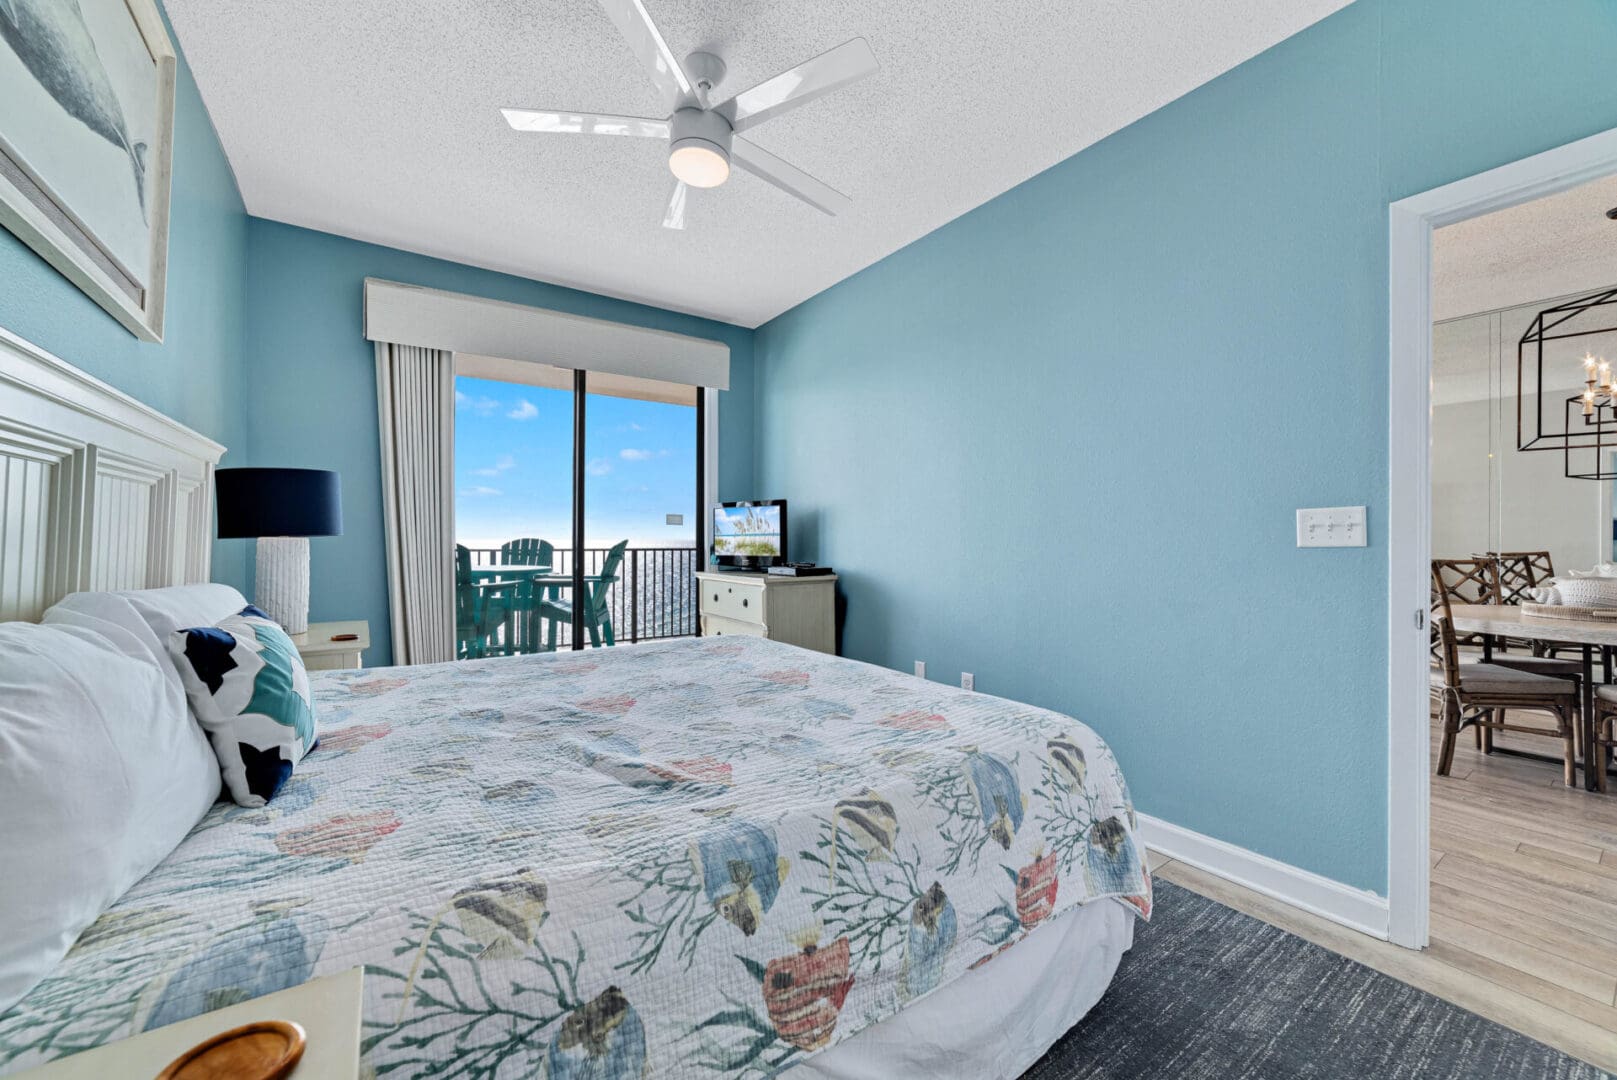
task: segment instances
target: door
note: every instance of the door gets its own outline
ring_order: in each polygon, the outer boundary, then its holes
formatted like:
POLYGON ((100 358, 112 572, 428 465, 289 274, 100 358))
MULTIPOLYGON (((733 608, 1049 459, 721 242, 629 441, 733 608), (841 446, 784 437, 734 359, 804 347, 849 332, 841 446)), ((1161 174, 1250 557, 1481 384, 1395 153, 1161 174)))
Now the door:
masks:
POLYGON ((699 498, 702 457, 703 395, 699 387, 494 358, 457 355, 456 468, 456 535, 467 565, 457 568, 457 638, 462 658, 606 646, 697 633, 695 575, 699 565, 699 498))

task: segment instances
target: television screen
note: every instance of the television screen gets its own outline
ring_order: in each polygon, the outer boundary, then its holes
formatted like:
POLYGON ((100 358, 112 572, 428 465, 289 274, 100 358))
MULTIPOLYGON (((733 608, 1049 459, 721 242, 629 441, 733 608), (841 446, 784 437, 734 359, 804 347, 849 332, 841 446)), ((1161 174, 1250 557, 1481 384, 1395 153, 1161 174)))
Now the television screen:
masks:
POLYGON ((786 559, 785 500, 725 503, 714 508, 713 535, 713 552, 716 562, 728 565, 767 565, 786 559))

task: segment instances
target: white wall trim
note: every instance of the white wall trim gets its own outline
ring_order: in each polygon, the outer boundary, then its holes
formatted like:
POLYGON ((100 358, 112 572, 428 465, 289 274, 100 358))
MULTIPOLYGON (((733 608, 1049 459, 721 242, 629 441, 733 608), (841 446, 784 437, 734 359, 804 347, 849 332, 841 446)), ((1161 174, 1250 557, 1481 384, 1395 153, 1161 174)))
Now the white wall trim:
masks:
POLYGON ((493 357, 728 390, 730 348, 722 342, 475 296, 368 278, 364 282, 364 332, 367 339, 493 357))
POLYGON ((1554 194, 1617 171, 1617 133, 1615 129, 1391 203, 1389 210, 1389 445, 1388 534, 1388 938, 1397 944, 1420 949, 1428 942, 1430 754, 1425 612, 1428 601, 1430 548, 1431 272, 1431 233, 1436 228, 1554 194))
POLYGON ((1139 814, 1140 832, 1147 847, 1169 858, 1197 868, 1287 904, 1380 939, 1388 939, 1388 900, 1372 892, 1361 890, 1240 847, 1147 815, 1139 814))

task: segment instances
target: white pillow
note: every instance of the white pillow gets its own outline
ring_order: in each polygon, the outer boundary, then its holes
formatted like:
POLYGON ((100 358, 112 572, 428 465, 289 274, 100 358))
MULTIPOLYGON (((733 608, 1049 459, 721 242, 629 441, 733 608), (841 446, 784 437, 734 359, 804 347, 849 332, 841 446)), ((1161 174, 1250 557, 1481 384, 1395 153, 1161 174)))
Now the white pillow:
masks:
POLYGON ((102 631, 109 623, 125 631, 139 643, 143 654, 148 656, 167 673, 172 671, 174 686, 183 693, 179 672, 175 670, 162 638, 156 633, 143 615, 134 607, 127 594, 114 592, 80 592, 71 594, 47 610, 42 619, 47 623, 81 626, 102 631))
POLYGON ((226 617, 240 612, 247 604, 247 600, 234 587, 216 583, 202 583, 154 589, 127 591, 117 594, 126 598, 146 620, 163 649, 174 631, 192 627, 212 625, 226 617))
POLYGON ((173 850, 213 803, 218 791, 217 767, 201 733, 173 697, 167 672, 150 661, 147 646, 135 635, 108 622, 99 627, 53 624, 0 623, 0 869, 0 1014, 6 1011, 56 965, 82 931, 131 886, 173 850), (199 783, 204 764, 213 773, 212 785, 199 783))
POLYGON ((208 800, 204 808, 218 799, 222 791, 222 779, 205 732, 191 707, 181 674, 165 646, 125 594, 106 592, 82 592, 69 595, 46 611, 42 620, 47 624, 79 627, 101 633, 128 655, 152 664, 162 673, 167 688, 161 716, 185 716, 190 737, 187 741, 207 749, 207 754, 198 754, 194 749, 172 761, 176 783, 208 800))
POLYGON ((65 617, 64 612, 73 612, 116 624, 133 634, 166 672, 172 676, 183 700, 185 695, 180 673, 165 644, 174 631, 188 627, 211 625, 223 618, 241 611, 247 602, 234 587, 214 582, 143 590, 74 592, 45 612, 43 621, 83 624, 82 619, 65 617))

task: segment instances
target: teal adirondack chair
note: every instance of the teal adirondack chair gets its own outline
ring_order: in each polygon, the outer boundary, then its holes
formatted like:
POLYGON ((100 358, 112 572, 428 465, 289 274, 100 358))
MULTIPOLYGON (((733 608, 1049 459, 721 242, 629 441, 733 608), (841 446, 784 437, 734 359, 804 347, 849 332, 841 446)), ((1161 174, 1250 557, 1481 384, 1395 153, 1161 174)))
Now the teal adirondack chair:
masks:
MULTIPOLYGON (((555 567, 555 548, 546 540, 530 537, 511 540, 501 546, 501 563, 514 566, 533 566, 549 569, 555 567)), ((555 635, 553 626, 546 624, 550 632, 547 640, 541 642, 539 628, 542 617, 539 611, 538 598, 524 593, 521 598, 522 614, 518 631, 520 639, 517 652, 555 651, 555 635)), ((552 599, 560 597, 560 588, 553 585, 541 591, 552 599)))
MULTIPOLYGON (((582 621, 593 647, 600 647, 603 637, 607 647, 616 644, 608 601, 609 588, 616 580, 627 545, 625 540, 613 546, 609 551, 601 567, 597 582, 586 583, 587 602, 582 614, 582 621)), ((572 603, 570 599, 547 598, 538 603, 539 613, 549 624, 548 633, 550 640, 554 641, 554 629, 557 624, 572 622, 572 603)))
POLYGON ((515 643, 509 642, 502 648, 494 643, 499 630, 511 617, 533 609, 531 587, 527 581, 474 581, 471 572, 471 558, 468 548, 456 544, 456 621, 457 659, 473 659, 513 652, 515 643))
POLYGON ((506 542, 501 547, 502 562, 513 565, 553 567, 555 562, 554 547, 550 542, 535 538, 522 538, 506 542))

